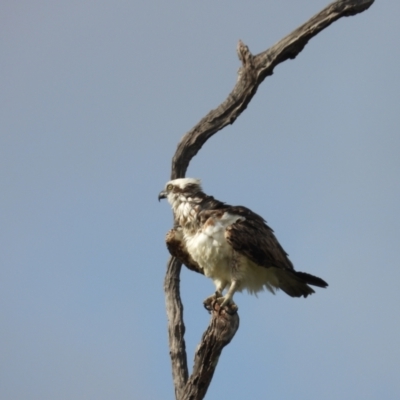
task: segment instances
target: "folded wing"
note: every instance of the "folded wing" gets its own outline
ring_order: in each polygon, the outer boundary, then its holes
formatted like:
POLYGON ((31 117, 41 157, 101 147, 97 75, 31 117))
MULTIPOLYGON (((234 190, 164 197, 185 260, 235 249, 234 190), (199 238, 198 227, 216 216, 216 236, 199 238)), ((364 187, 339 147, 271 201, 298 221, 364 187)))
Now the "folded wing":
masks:
POLYGON ((324 280, 307 273, 295 271, 292 263, 289 259, 287 254, 279 243, 274 234, 272 229, 268 226, 262 217, 245 207, 240 206, 236 207, 230 207, 226 210, 231 214, 237 214, 245 219, 228 226, 224 235, 234 250, 245 256, 260 267, 273 268, 276 275, 279 281, 279 288, 292 297, 298 297, 302 296, 306 297, 315 291, 307 285, 322 287, 327 287, 328 285, 324 280))

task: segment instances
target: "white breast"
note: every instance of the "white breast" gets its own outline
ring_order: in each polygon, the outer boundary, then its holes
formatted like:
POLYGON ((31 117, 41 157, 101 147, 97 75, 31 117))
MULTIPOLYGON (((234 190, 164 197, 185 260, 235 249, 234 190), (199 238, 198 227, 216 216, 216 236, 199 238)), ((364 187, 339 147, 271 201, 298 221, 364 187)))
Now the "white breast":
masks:
POLYGON ((185 235, 186 244, 188 251, 192 257, 204 270, 205 275, 215 280, 231 282, 230 263, 232 255, 232 249, 226 240, 225 235, 225 231, 228 226, 243 218, 225 212, 222 217, 211 217, 204 223, 202 228, 193 234, 187 232, 185 235))

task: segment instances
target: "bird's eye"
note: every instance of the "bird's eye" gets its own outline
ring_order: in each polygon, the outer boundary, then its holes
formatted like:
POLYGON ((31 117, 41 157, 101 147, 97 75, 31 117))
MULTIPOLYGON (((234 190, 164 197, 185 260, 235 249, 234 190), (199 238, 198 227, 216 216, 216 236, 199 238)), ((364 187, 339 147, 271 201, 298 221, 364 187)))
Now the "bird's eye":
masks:
POLYGON ((168 184, 166 189, 169 191, 172 190, 173 186, 172 184, 168 184))

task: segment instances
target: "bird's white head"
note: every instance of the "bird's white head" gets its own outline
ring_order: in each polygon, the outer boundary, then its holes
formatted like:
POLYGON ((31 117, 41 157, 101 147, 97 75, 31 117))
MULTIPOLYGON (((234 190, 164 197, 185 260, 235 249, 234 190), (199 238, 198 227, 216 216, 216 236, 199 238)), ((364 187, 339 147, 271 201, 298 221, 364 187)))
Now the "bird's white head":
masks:
POLYGON ((178 211, 179 206, 185 203, 196 202, 196 195, 202 192, 201 183, 200 179, 192 178, 180 178, 178 179, 172 180, 166 183, 165 187, 160 193, 158 197, 159 200, 166 198, 171 205, 174 211, 178 211))
POLYGON ((192 178, 181 178, 173 180, 166 183, 165 187, 160 193, 158 197, 159 201, 160 200, 166 197, 171 204, 183 195, 186 197, 184 198, 190 197, 194 195, 202 190, 201 183, 200 179, 192 178))

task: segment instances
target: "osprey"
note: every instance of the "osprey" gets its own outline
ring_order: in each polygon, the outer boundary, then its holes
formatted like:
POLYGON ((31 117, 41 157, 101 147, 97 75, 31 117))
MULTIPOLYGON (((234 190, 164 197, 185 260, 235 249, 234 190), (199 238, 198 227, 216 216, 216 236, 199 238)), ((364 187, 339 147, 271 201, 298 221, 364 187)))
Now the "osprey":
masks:
POLYGON ((232 206, 217 200, 202 191, 200 180, 192 178, 182 178, 169 181, 159 195, 159 199, 167 198, 172 207, 177 227, 167 234, 167 244, 170 252, 190 268, 202 273, 213 280, 217 292, 204 301, 205 305, 215 300, 222 306, 229 305, 237 308, 233 301, 233 294, 244 289, 253 294, 265 289, 273 293, 279 288, 292 297, 306 297, 315 292, 309 285, 326 288, 328 285, 324 280, 307 273, 295 271, 292 263, 274 235, 273 231, 262 217, 244 206, 232 206))

